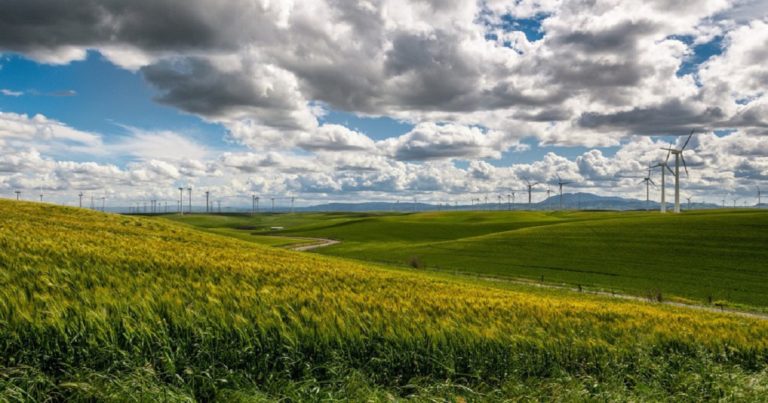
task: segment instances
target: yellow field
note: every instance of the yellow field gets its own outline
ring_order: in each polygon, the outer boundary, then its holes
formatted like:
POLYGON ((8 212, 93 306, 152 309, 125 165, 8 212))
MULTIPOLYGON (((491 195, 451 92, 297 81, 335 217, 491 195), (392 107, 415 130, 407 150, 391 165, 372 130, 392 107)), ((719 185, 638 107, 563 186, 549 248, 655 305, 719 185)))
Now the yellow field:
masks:
POLYGON ((421 274, 389 270, 342 260, 271 248, 200 232, 179 225, 37 204, 1 201, 0 214, 0 400, 29 393, 34 397, 111 398, 132 387, 138 396, 178 399, 290 398, 297 399, 351 398, 379 399, 412 394, 418 397, 464 395, 476 399, 559 397, 566 400, 588 398, 626 398, 695 400, 720 397, 758 400, 767 389, 768 321, 555 291, 512 290, 421 274))

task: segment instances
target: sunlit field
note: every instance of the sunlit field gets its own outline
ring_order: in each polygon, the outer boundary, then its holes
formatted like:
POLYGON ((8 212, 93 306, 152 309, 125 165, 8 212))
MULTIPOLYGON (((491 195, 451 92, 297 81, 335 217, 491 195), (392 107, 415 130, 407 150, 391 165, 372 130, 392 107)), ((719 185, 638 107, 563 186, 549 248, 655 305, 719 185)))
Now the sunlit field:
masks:
POLYGON ((298 214, 243 216, 216 216, 170 217, 193 225, 230 231, 254 242, 266 242, 270 238, 253 235, 275 235, 331 238, 341 240, 340 244, 316 250, 318 253, 402 266, 411 266, 413 262, 423 269, 467 273, 506 278, 521 278, 539 282, 625 293, 642 297, 651 296, 714 305, 728 305, 746 309, 766 309, 768 301, 768 210, 705 210, 663 215, 656 212, 528 212, 522 211, 444 212, 405 214, 298 214), (280 233, 269 233, 269 226, 286 226, 280 233))
POLYGON ((654 400, 699 401, 707 399, 761 400, 768 390, 768 320, 520 286, 391 268, 259 245, 165 221, 103 214, 49 205, 1 201, 0 216, 0 400, 101 400, 129 396, 139 401, 156 400, 218 399, 230 401, 315 400, 335 399, 386 401, 399 398, 495 401, 503 399, 606 400, 654 400))

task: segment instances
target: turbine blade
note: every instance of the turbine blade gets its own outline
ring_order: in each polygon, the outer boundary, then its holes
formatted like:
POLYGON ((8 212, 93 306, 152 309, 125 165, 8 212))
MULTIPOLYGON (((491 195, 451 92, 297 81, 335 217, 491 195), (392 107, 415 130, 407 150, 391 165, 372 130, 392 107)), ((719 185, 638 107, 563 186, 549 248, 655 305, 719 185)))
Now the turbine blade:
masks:
POLYGON ((682 160, 685 171, 687 176, 689 175, 688 172, 687 166, 684 158, 683 153, 680 153, 681 160, 682 160))
POLYGON ((695 129, 692 129, 690 134, 689 135, 687 139, 681 148, 681 152, 687 146, 692 137, 694 133, 695 129))
POLYGON ((665 164, 664 166, 674 177, 674 170, 673 172, 669 166, 665 164))
POLYGON ((668 151, 668 153, 666 159, 665 158, 665 163, 668 162, 671 154, 671 148, 670 148, 666 150, 668 151))
POLYGON ((650 179, 648 179, 651 184, 655 186, 656 186, 656 184, 653 180, 649 178, 650 179))

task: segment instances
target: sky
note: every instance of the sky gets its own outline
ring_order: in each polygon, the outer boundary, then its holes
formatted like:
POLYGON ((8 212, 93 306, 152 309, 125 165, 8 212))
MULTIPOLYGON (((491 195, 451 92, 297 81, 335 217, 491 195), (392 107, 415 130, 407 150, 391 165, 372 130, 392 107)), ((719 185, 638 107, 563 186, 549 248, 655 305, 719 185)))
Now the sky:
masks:
MULTIPOLYGON (((665 161, 664 147, 681 146, 690 133, 695 133, 684 153, 690 174, 681 176, 681 194, 696 201, 720 203, 723 198, 755 205, 758 186, 768 187, 768 3, 757 0, 644 1, 470 0, 225 0, 214 2, 202 0, 9 0, 0 2, 0 197, 38 199, 73 205, 81 194, 107 199, 110 206, 128 206, 148 200, 176 201, 179 186, 192 187, 197 200, 207 191, 225 206, 248 205, 253 195, 306 205, 328 202, 417 200, 435 203, 470 203, 473 198, 521 192, 527 181, 540 182, 533 199, 543 199, 548 186, 555 190, 558 176, 569 183, 564 190, 644 199, 648 166, 665 161)), ((653 188, 651 197, 658 201, 661 189, 653 188)), ((659 183, 658 168, 650 174, 659 183)))

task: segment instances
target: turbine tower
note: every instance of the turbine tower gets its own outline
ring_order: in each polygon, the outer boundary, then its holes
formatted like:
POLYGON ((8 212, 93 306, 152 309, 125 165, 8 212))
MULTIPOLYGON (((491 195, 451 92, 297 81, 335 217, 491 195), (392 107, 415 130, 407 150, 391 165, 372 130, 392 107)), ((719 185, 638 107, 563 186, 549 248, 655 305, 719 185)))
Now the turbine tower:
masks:
POLYGON ((762 204, 761 201, 761 190, 759 186, 757 186, 757 191, 758 201, 757 205, 758 207, 762 204))
POLYGON ((84 195, 81 191, 78 195, 79 199, 79 208, 82 208, 82 199, 84 195))
POLYGON ((528 203, 529 209, 531 208, 532 200, 532 189, 540 183, 538 182, 533 183, 529 181, 531 180, 526 179, 528 195, 528 203))
POLYGON ((16 200, 19 201, 20 199, 20 197, 21 191, 17 191, 19 190, 15 191, 16 196, 16 200))
POLYGON ((188 189, 188 194, 189 210, 188 208, 190 215, 192 212, 192 190, 191 186, 188 186, 187 191, 188 189))
POLYGON ((573 182, 563 182, 561 178, 558 173, 557 178, 558 178, 559 194, 559 209, 563 211, 563 186, 571 183, 573 182))
POLYGON ((666 213, 666 190, 665 169, 674 175, 674 173, 669 167, 666 161, 657 164, 651 167, 652 168, 661 167, 661 196, 660 213, 666 213))
POLYGON ((686 164, 683 156, 683 152, 685 148, 688 144, 693 135, 695 130, 692 130, 687 139, 681 148, 677 149, 673 148, 662 148, 668 151, 667 162, 671 154, 675 156, 675 169, 674 173, 675 181, 675 196, 674 213, 680 213, 680 195, 679 191, 680 179, 680 173, 679 168, 681 159, 686 173, 686 177, 688 175, 687 164, 686 164))
POLYGON ((180 193, 179 204, 179 211, 180 215, 182 215, 184 214, 183 203, 183 195, 184 187, 179 187, 178 189, 180 193))
POLYGON ((649 166, 647 176, 643 178, 643 180, 639 183, 645 183, 646 187, 646 210, 650 210, 650 204, 649 189, 651 184, 655 186, 657 186, 656 185, 651 178, 651 172, 652 168, 653 167, 649 166))
POLYGON ((550 197, 552 192, 549 186, 549 184, 546 191, 547 197, 547 209, 550 210, 551 210, 551 199, 550 197))

